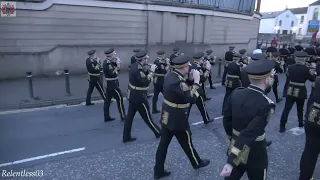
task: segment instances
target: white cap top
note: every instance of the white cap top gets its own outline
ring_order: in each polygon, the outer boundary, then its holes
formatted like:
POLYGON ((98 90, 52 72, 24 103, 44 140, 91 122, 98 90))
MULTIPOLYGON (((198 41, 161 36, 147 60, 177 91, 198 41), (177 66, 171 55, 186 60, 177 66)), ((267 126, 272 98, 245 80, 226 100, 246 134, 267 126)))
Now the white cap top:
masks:
POLYGON ((262 54, 262 53, 261 49, 257 49, 253 51, 253 54, 262 54))

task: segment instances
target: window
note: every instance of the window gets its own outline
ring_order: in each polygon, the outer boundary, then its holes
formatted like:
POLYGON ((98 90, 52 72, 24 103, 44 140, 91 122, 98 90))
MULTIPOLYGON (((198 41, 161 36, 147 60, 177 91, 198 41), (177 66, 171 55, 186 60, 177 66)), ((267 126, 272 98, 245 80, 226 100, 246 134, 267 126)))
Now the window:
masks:
POLYGON ((312 20, 318 20, 319 13, 319 9, 317 8, 315 8, 313 12, 313 16, 312 20))
POLYGON ((278 29, 277 34, 280 34, 281 31, 279 30, 278 29))
POLYGON ((301 16, 300 20, 300 24, 302 24, 304 21, 304 16, 301 16))
POLYGON ((282 26, 282 20, 279 21, 279 26, 282 26))
POLYGON ((298 33, 298 35, 301 35, 302 32, 302 28, 299 28, 298 33))
POLYGON ((291 21, 291 27, 295 26, 294 25, 294 21, 291 21))

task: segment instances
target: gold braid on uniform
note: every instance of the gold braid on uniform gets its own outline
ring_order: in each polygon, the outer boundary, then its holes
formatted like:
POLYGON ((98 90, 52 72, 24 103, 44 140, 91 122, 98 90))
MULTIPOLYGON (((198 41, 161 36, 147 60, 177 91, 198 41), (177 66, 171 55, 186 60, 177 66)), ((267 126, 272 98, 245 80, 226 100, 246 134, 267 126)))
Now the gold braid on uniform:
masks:
POLYGON ((150 72, 147 76, 148 80, 153 81, 153 77, 154 73, 152 72, 150 72))
POLYGON ((248 145, 244 145, 243 149, 241 150, 240 150, 237 148, 233 146, 231 150, 231 153, 235 155, 236 157, 233 161, 233 163, 237 166, 239 166, 240 163, 247 164, 248 158, 250 151, 250 147, 248 145))
POLYGON ((210 73, 209 70, 206 70, 204 74, 204 77, 207 78, 208 78, 210 73))
POLYGON ((198 90, 200 86, 197 84, 195 84, 191 86, 190 91, 191 96, 192 98, 194 94, 196 97, 199 97, 199 93, 196 91, 198 90))
POLYGON ((117 67, 115 67, 113 71, 113 73, 118 74, 119 68, 117 67))

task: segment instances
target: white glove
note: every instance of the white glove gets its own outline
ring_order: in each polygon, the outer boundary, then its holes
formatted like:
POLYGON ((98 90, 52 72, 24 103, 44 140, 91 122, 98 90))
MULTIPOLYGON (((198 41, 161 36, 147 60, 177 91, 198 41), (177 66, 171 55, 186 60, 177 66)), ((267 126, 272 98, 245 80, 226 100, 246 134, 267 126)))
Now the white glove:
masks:
POLYGON ((316 68, 316 63, 311 63, 311 67, 314 68, 316 68))
POLYGON ((208 62, 207 60, 205 65, 206 69, 210 71, 211 69, 211 65, 209 61, 208 62))
POLYGON ((120 68, 121 61, 117 56, 116 61, 116 63, 119 68, 120 68))
POLYGON ((184 55, 184 53, 180 53, 180 55, 184 55))
POLYGON ((195 70, 191 70, 193 71, 191 72, 193 77, 194 83, 199 84, 200 80, 200 72, 194 69, 195 70))
POLYGON ((150 67, 150 71, 153 72, 155 72, 155 69, 158 67, 154 64, 153 63, 150 67))
POLYGON ((243 63, 242 68, 244 68, 248 65, 244 64, 243 63))
POLYGON ((276 73, 276 70, 274 68, 271 72, 271 75, 273 78, 276 73))
POLYGON ((232 165, 228 164, 226 164, 222 170, 220 174, 220 176, 227 177, 229 177, 231 174, 233 169, 232 165))

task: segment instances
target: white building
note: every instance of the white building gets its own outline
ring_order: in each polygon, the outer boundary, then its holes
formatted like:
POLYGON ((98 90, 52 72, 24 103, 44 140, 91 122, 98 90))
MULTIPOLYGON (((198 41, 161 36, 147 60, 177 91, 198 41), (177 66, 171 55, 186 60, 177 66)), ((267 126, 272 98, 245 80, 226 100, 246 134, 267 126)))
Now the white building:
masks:
POLYGON ((262 14, 262 18, 260 22, 259 33, 270 34, 291 34, 296 32, 293 32, 297 30, 298 19, 294 13, 289 9, 285 9, 287 10, 274 12, 260 13, 262 14))
MULTIPOLYGON (((283 11, 269 12, 262 13, 262 18, 260 24, 259 33, 268 34, 287 34, 296 33, 296 38, 301 39, 305 37, 309 38, 312 36, 313 32, 317 30, 317 26, 320 22, 320 0, 318 0, 306 7, 287 9, 283 11), (313 29, 309 28, 309 24, 314 24, 313 29), (292 26, 292 21, 294 22, 292 26)), ((318 33, 318 38, 320 37, 320 33, 318 33)))

